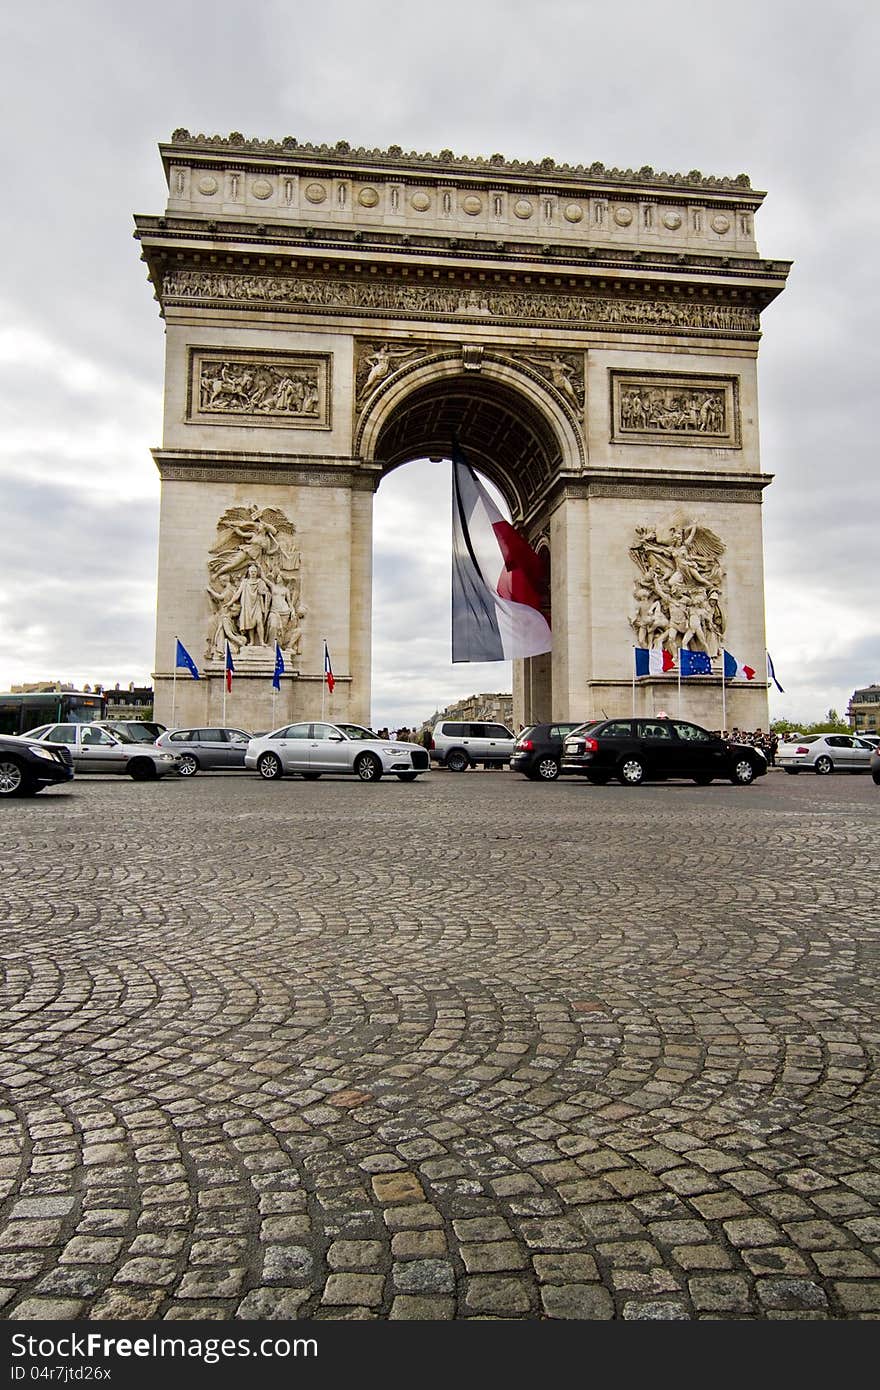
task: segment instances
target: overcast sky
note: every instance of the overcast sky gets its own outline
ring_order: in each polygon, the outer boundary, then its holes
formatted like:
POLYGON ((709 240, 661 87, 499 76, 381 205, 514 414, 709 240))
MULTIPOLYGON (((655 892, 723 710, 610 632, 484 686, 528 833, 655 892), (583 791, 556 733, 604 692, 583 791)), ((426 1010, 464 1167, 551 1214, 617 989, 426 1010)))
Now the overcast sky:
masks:
MULTIPOLYGON (((160 443, 164 333, 132 232, 133 212, 161 213, 167 191, 156 146, 175 129, 372 146, 519 157, 731 175, 744 171, 768 196, 755 224, 761 254, 796 261, 787 290, 764 314, 759 366, 763 470, 777 475, 764 506, 768 645, 786 693, 771 699, 771 713, 806 720, 845 706, 854 687, 880 680, 877 562, 880 498, 876 457, 878 232, 877 6, 768 0, 634 0, 624 11, 601 0, 466 0, 301 4, 299 0, 123 5, 105 0, 34 0, 30 6, 4 6, 0 44, 7 135, 3 143, 0 479, 0 690, 27 679, 149 683, 153 657, 159 483, 149 450, 160 443)), ((509 665, 452 666, 449 660, 449 467, 414 462, 389 477, 376 495, 373 723, 410 722, 471 691, 511 689, 509 665)))

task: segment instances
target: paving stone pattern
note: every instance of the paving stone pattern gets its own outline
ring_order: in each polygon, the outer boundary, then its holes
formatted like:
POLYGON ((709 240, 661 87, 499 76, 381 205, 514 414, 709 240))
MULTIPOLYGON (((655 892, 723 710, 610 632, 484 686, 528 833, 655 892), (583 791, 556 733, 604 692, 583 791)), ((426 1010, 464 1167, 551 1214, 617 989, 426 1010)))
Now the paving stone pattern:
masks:
POLYGON ((236 774, 123 785, 89 778, 0 810, 2 920, 0 1164, 0 1317, 11 1319, 876 1319, 880 1314, 880 1191, 876 868, 880 791, 868 778, 769 776, 756 787, 536 785, 506 772, 436 773, 416 784, 284 781, 279 786, 236 774))

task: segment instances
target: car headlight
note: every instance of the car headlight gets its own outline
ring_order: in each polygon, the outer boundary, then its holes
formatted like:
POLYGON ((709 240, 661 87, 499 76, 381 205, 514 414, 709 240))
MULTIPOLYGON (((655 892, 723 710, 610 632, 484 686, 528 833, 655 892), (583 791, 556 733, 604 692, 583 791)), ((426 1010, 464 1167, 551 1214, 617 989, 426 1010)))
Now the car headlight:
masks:
POLYGON ((405 755, 408 750, 401 747, 392 747, 380 751, 389 753, 396 756, 405 755))
POLYGON ((28 744, 29 751, 40 757, 54 760, 55 755, 51 750, 39 744, 28 744))

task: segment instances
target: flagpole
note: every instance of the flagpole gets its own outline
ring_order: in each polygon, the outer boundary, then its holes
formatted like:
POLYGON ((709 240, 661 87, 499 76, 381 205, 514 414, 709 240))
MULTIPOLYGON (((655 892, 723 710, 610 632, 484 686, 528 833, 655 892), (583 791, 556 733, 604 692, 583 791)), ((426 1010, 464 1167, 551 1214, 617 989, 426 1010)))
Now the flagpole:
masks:
POLYGON ((327 648, 326 639, 323 639, 322 662, 321 688, 322 692, 321 709, 321 721, 324 722, 325 700, 326 674, 326 658, 327 648))
POLYGON ((635 654, 635 645, 633 645, 632 686, 632 717, 635 718, 636 714, 636 699, 635 654))
POLYGON ((680 647, 678 650, 677 674, 678 696, 678 718, 681 719, 682 715, 681 684, 681 667, 682 663, 681 656, 682 650, 680 647))
MULTIPOLYGON (((226 725, 226 701, 228 678, 228 669, 225 664, 223 675, 222 717, 222 723, 225 728, 226 725)), ((226 661, 225 656, 223 661, 226 661)))
POLYGON ((176 663, 177 655, 177 645, 179 638, 175 637, 175 653, 172 683, 172 697, 171 720, 171 724, 172 730, 175 726, 176 683, 176 675, 177 667, 176 663))
POLYGON ((722 686, 722 732, 727 729, 726 710, 726 693, 725 670, 725 655, 722 648, 721 668, 722 686))

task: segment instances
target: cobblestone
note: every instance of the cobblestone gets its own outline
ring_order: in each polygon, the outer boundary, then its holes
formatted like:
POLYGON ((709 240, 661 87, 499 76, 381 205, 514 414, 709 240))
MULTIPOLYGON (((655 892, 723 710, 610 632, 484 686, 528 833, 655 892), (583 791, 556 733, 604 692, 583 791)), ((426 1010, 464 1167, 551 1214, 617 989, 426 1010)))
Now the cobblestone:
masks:
POLYGON ((6 809, 0 879, 6 972, 0 985, 0 1067, 8 1097, 0 1114, 0 1303, 4 1319, 549 1319, 875 1319, 880 1313, 880 1148, 877 1144, 880 1008, 876 971, 876 901, 867 866, 880 819, 880 797, 868 778, 789 779, 774 773, 752 788, 592 788, 569 778, 550 788, 476 771, 462 778, 438 772, 414 789, 387 779, 375 787, 218 775, 111 786, 90 777, 6 809))

